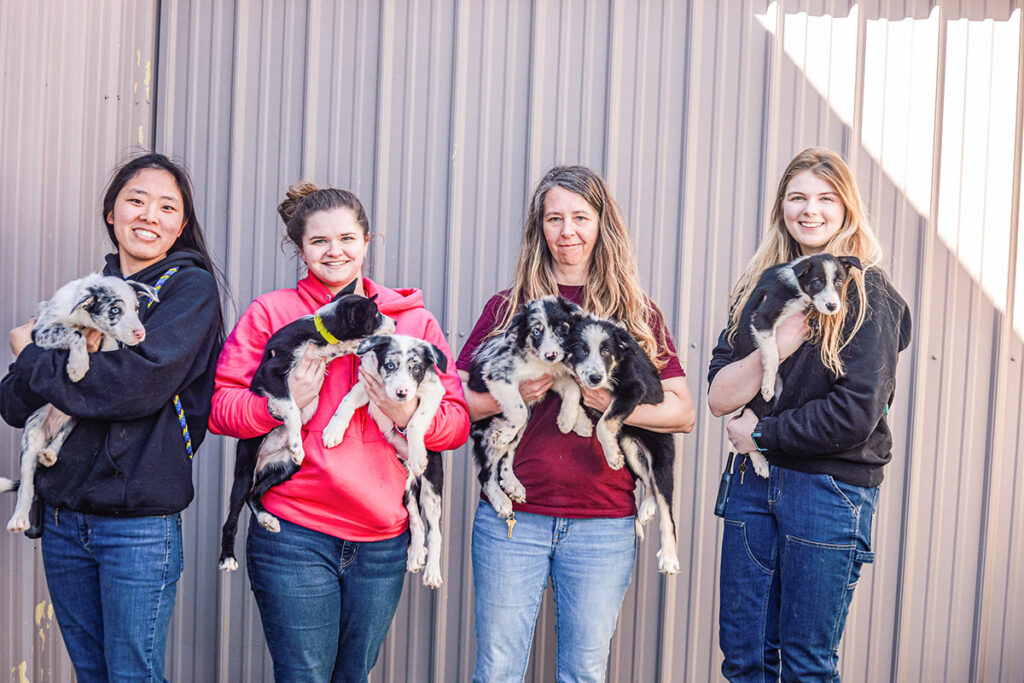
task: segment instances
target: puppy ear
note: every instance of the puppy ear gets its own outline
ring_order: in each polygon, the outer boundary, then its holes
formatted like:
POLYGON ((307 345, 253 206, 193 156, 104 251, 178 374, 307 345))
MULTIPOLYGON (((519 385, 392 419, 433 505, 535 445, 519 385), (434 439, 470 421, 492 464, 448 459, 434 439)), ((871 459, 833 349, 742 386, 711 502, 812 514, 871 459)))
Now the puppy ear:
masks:
POLYGON ((432 344, 428 344, 433 362, 439 369, 443 373, 447 371, 447 359, 444 353, 436 346, 432 344))
POLYGON ((794 273, 798 278, 802 277, 808 273, 812 267, 811 259, 805 258, 792 265, 794 273))
POLYGON ((157 291, 154 287, 132 280, 126 280, 126 283, 130 285, 135 291, 137 296, 141 302, 142 297, 148 298, 151 302, 155 303, 159 302, 157 291))
POLYGON ((89 287, 72 309, 72 311, 79 310, 86 310, 94 304, 96 303, 97 297, 93 289, 89 287))
POLYGON ((859 270, 863 270, 861 262, 858 257, 852 256, 839 256, 838 258, 839 262, 843 264, 848 271, 851 268, 855 268, 859 270))
POLYGON ((357 348, 356 354, 361 356, 373 351, 389 343, 390 341, 386 335, 373 335, 361 341, 357 348))

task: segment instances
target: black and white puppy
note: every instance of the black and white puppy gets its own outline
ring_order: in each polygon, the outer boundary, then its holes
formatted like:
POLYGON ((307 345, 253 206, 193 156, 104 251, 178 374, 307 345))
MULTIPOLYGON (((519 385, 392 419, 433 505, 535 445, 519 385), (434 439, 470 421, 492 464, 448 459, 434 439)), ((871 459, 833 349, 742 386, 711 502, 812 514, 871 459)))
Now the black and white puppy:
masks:
POLYGON ((381 314, 374 301, 375 297, 367 298, 354 294, 344 294, 321 308, 313 315, 306 315, 278 330, 267 342, 261 362, 255 374, 250 388, 254 392, 269 399, 268 407, 272 414, 285 423, 288 435, 288 449, 295 464, 301 465, 304 455, 301 438, 301 427, 316 411, 318 402, 316 398, 301 412, 291 396, 288 386, 288 376, 305 354, 309 343, 314 346, 316 356, 327 361, 356 351, 361 340, 370 335, 392 333, 395 328, 395 321, 381 314))
MULTIPOLYGON (((770 413, 769 403, 777 393, 779 355, 776 337, 776 329, 780 322, 795 313, 802 313, 813 307, 823 315, 833 315, 841 312, 843 287, 851 268, 862 269, 858 258, 850 256, 836 256, 824 253, 799 258, 789 263, 776 265, 765 270, 751 294, 741 313, 733 345, 734 355, 739 359, 759 348, 761 352, 763 371, 760 393, 748 405, 760 419, 770 413)), ((749 454, 756 473, 765 478, 769 475, 768 464, 761 452, 749 454)))
POLYGON ((270 412, 285 422, 264 436, 238 440, 234 476, 227 517, 222 528, 222 547, 218 566, 225 571, 236 570, 238 565, 234 555, 234 540, 242 507, 247 502, 260 525, 275 533, 280 530, 279 521, 262 507, 261 498, 267 490, 291 478, 298 470, 304 456, 301 441, 301 426, 316 412, 317 398, 301 412, 291 396, 288 386, 288 376, 305 353, 308 345, 313 344, 317 355, 328 361, 357 350, 360 341, 368 336, 394 332, 395 322, 379 312, 374 299, 346 293, 322 307, 313 315, 304 316, 278 330, 267 342, 261 362, 254 375, 250 388, 255 393, 267 397, 270 412))
POLYGON ((580 390, 565 362, 567 340, 575 325, 583 317, 583 309, 560 296, 547 296, 523 304, 513 317, 508 329, 484 342, 474 354, 467 384, 472 391, 490 393, 501 408, 500 414, 476 422, 470 427, 481 486, 498 515, 506 519, 512 512, 512 501, 525 502, 525 489, 513 473, 513 455, 529 417, 529 408, 519 392, 519 383, 549 375, 554 377, 553 390, 560 395, 562 402, 556 425, 563 434, 574 430, 579 436, 590 437, 594 429, 580 403, 580 390))
POLYGON ((382 335, 370 337, 361 342, 357 351, 364 371, 380 379, 389 398, 397 402, 406 402, 418 397, 418 405, 405 430, 405 438, 398 434, 393 422, 370 401, 364 382, 358 381, 341 402, 323 433, 324 446, 330 448, 340 444, 356 410, 369 403, 369 412, 386 438, 403 461, 407 470, 404 503, 409 515, 410 541, 408 551, 407 569, 414 573, 425 567, 422 584, 435 589, 442 584, 440 565, 441 547, 441 496, 443 485, 443 466, 441 453, 427 450, 424 444, 426 432, 443 399, 444 389, 437 372, 447 369, 447 359, 439 348, 421 339, 403 335, 382 335))
POLYGON ((643 539, 643 525, 653 517, 656 510, 661 512, 661 546, 658 554, 660 571, 667 574, 677 573, 679 569, 675 526, 673 514, 675 446, 673 436, 623 424, 624 419, 640 404, 656 404, 664 400, 664 392, 657 368, 630 333, 617 323, 587 315, 576 326, 570 341, 568 363, 581 384, 593 389, 604 388, 612 394, 612 402, 598 421, 595 431, 611 469, 619 469, 625 464, 629 470, 644 486, 644 498, 637 512, 637 533, 643 539))
MULTIPOLYGON (((32 331, 33 342, 43 349, 68 349, 69 353, 66 369, 69 379, 74 382, 80 381, 90 369, 86 338, 81 329, 94 329, 104 333, 100 351, 116 350, 119 342, 132 347, 145 339, 145 330, 138 316, 139 298, 143 296, 157 302, 156 290, 150 286, 112 276, 91 274, 68 283, 59 289, 51 299, 40 304, 32 331)), ((76 419, 47 404, 35 411, 26 422, 21 441, 20 484, 0 476, 0 490, 19 490, 16 508, 7 528, 13 532, 29 529, 29 512, 34 494, 34 474, 37 461, 46 466, 56 463, 59 450, 75 426, 76 419)))

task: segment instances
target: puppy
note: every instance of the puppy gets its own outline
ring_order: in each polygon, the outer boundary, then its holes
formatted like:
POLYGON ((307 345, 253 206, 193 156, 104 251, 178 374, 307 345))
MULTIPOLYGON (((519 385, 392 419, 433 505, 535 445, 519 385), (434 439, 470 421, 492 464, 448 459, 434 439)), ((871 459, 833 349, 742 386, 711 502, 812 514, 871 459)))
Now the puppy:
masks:
MULTIPOLYGON (((761 352, 763 373, 760 393, 748 405, 760 419, 770 412, 769 403, 777 393, 779 355, 776 337, 776 328, 780 322, 795 313, 802 313, 813 307, 822 315, 833 315, 841 312, 843 287, 851 268, 862 269, 858 258, 850 256, 835 256, 826 253, 798 258, 790 263, 776 265, 764 271, 742 311, 733 345, 735 357, 743 358, 759 348, 761 352)), ((760 452, 749 453, 756 473, 766 479, 769 472, 767 461, 760 452)))
POLYGON ((523 304, 513 317, 508 329, 484 342, 474 353, 467 383, 471 390, 490 393, 501 408, 501 414, 475 422, 471 428, 479 479, 484 492, 500 517, 507 518, 512 512, 512 501, 525 502, 525 489, 513 473, 513 456, 529 417, 529 408, 519 392, 519 383, 549 375, 554 377, 553 389, 563 399, 556 424, 562 433, 573 431, 584 438, 592 435, 593 427, 581 405, 579 388, 564 362, 566 341, 575 325, 583 316, 582 308, 559 296, 548 296, 523 304))
POLYGON ((321 308, 313 315, 306 315, 280 329, 268 340, 263 357, 251 384, 251 391, 268 398, 268 408, 273 415, 284 422, 288 435, 288 449, 295 465, 301 465, 304 455, 301 436, 301 427, 316 411, 318 403, 317 397, 301 412, 291 396, 288 386, 288 376, 304 355, 309 344, 314 346, 316 356, 328 361, 346 354, 355 352, 361 339, 374 334, 389 334, 395 330, 395 321, 379 313, 373 297, 368 299, 354 294, 344 294, 321 308))
POLYGON ((611 469, 619 469, 625 464, 633 476, 643 484, 644 498, 637 512, 637 535, 643 539, 643 525, 651 519, 656 511, 661 511, 661 547, 658 553, 660 571, 667 574, 677 573, 679 569, 675 527, 673 515, 675 445, 673 436, 623 424, 623 420, 640 404, 656 404, 664 400, 664 392, 657 368, 628 331, 611 321, 586 315, 577 325, 570 340, 568 363, 581 384, 593 389, 603 388, 611 392, 612 402, 598 421, 595 431, 611 469))
MULTIPOLYGON (((138 316, 139 298, 143 296, 157 302, 156 290, 150 286, 116 277, 91 274, 62 286, 50 300, 40 304, 32 334, 33 343, 45 349, 68 349, 69 353, 66 369, 69 379, 74 382, 80 381, 90 368, 86 337, 79 328, 100 330, 103 334, 101 351, 116 350, 119 342, 132 347, 145 339, 145 330, 138 316)), ((0 490, 19 490, 15 511, 6 528, 11 532, 25 531, 30 527, 28 516, 34 494, 34 474, 37 460, 45 466, 54 465, 61 447, 75 426, 77 420, 48 404, 35 411, 26 421, 21 444, 21 484, 0 477, 0 490)))
POLYGON ((359 380, 342 401, 323 433, 324 445, 329 448, 341 443, 354 412, 360 407, 370 404, 369 412, 386 438, 395 448, 407 468, 404 502, 409 515, 410 539, 407 568, 414 573, 425 567, 423 585, 437 589, 442 583, 440 564, 441 534, 441 495, 443 484, 443 465, 440 453, 426 450, 424 443, 425 434, 444 397, 444 388, 438 376, 438 369, 443 373, 447 367, 447 360, 442 351, 432 344, 416 338, 402 335, 372 336, 361 342, 357 351, 364 371, 381 380, 390 399, 401 403, 418 397, 418 405, 406 428, 406 438, 401 438, 393 422, 371 403, 364 383, 359 380))
POLYGON ((225 571, 236 570, 238 565, 234 555, 234 540, 242 505, 247 502, 260 525, 274 533, 280 530, 279 521, 262 507, 261 498, 267 490, 291 478, 298 470, 304 457, 301 441, 301 426, 316 412, 317 398, 301 412, 291 396, 288 386, 288 376, 305 353, 308 345, 313 344, 317 355, 328 361, 357 350, 359 342, 368 336, 393 332, 396 322, 380 313, 372 297, 368 299, 354 294, 346 294, 338 297, 312 315, 304 316, 278 330, 267 342, 261 362, 254 375, 250 388, 256 394, 267 397, 270 412, 285 422, 264 436, 238 440, 236 448, 235 470, 227 517, 222 528, 222 546, 218 566, 225 571))

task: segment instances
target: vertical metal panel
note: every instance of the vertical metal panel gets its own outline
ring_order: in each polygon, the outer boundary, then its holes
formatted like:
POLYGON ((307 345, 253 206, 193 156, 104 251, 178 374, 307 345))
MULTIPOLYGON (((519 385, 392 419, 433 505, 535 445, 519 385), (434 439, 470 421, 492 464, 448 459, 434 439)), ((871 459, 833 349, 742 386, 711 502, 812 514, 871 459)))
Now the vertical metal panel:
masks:
MULTIPOLYGON (((301 177, 354 190, 367 206, 374 231, 373 276, 389 286, 420 286, 457 352, 488 296, 510 282, 529 190, 546 168, 556 163, 585 163, 604 173, 634 235, 644 284, 665 312, 698 405, 698 428, 679 442, 677 519, 683 568, 676 578, 657 575, 657 539, 643 541, 612 645, 609 680, 701 681, 718 679, 717 608, 720 526, 710 513, 726 445, 723 423, 706 409, 706 362, 725 319, 728 293, 762 235, 778 177, 790 157, 808 145, 830 145, 849 159, 886 252, 885 266, 914 311, 916 340, 901 360, 892 419, 895 442, 875 521, 876 563, 861 577, 840 654, 841 673, 850 680, 1018 680, 1024 676, 1024 619, 1017 608, 1024 596, 1024 468, 1017 464, 1024 435, 1020 264, 1021 124, 1024 108, 1021 2, 809 1, 708 3, 679 0, 406 1, 208 2, 164 0, 157 19, 153 4, 0 3, 0 158, 7 160, 0 185, 0 253, 5 255, 3 321, 19 323, 68 273, 93 269, 105 247, 95 216, 102 180, 129 144, 138 140, 183 159, 193 172, 202 223, 226 272, 239 311, 260 293, 295 282, 297 262, 279 246, 282 226, 274 210, 287 185, 301 177), (56 186, 68 202, 52 201, 43 189, 56 186)), ((231 479, 232 440, 210 437, 195 464, 197 501, 185 512, 187 559, 170 636, 169 677, 174 680, 271 681, 272 671, 244 570, 225 577, 216 571, 217 537, 231 479)), ((469 536, 479 490, 466 448, 447 455, 445 586, 429 592, 411 575, 373 681, 459 681, 471 678, 474 650, 469 536)), ((35 544, 16 537, 0 539, 0 550, 13 568, 2 585, 11 597, 0 624, 0 664, 67 681, 72 674, 51 618, 35 544)), ((549 596, 541 609, 527 681, 554 679, 554 614, 549 596)), ((0 428, 9 470, 16 469, 17 432, 0 428)))
MULTIPOLYGON (((100 214, 101 192, 114 164, 137 147, 151 145, 154 86, 156 10, 154 2, 122 2, 109 0, 88 5, 50 0, 36 3, 0 2, 0 227, 0 251, 2 255, 0 317, 5 330, 25 322, 39 303, 67 280, 102 268, 102 255, 110 250, 100 214)), ((0 616, 0 664, 11 679, 69 681, 73 678, 46 589, 38 542, 4 532, 0 538, 0 560, 5 568, 0 588, 6 597, 0 616)), ((4 425, 0 430, 3 475, 18 472, 20 433, 4 425)), ((0 351, 4 368, 13 358, 5 344, 0 351)), ((13 496, 4 497, 3 518, 13 509, 13 496)))

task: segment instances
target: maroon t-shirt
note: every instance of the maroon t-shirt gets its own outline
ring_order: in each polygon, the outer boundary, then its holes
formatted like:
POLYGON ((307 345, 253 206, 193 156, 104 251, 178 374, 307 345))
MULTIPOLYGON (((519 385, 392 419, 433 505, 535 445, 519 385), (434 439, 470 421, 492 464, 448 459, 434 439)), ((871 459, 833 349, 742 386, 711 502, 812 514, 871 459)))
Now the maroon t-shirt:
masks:
MULTIPOLYGON (((626 517, 635 514, 634 481, 626 468, 616 471, 609 468, 597 437, 583 438, 573 433, 561 434, 555 422, 560 408, 560 397, 551 391, 541 402, 533 406, 523 437, 515 455, 514 472, 525 488, 527 503, 514 504, 514 510, 559 517, 584 518, 626 517)), ((469 371, 472 355, 495 326, 505 310, 509 289, 490 298, 460 353, 456 365, 459 370, 469 371)), ((673 341, 667 333, 667 348, 659 348, 659 359, 668 360, 660 375, 662 379, 685 376, 677 357, 673 341)), ((582 304, 582 286, 559 285, 559 294, 578 304, 582 304)), ((665 322, 657 315, 652 326, 656 340, 665 322)))

